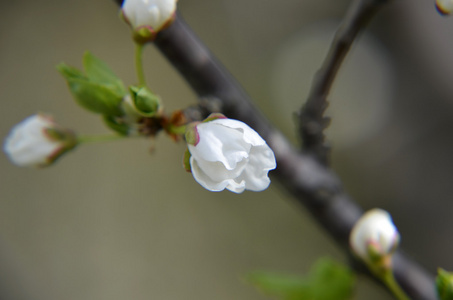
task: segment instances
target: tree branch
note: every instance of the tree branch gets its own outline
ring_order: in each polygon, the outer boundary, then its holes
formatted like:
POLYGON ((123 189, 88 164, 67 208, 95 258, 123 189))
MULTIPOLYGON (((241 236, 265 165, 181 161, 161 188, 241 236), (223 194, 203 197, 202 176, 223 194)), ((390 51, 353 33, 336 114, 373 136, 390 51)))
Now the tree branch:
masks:
MULTIPOLYGON (((277 169, 270 173, 294 198, 297 202, 305 206, 312 214, 315 219, 338 243, 349 254, 349 234, 356 221, 360 218, 362 211, 345 192, 340 181, 336 175, 311 155, 303 154, 296 150, 289 142, 259 111, 242 88, 216 59, 183 21, 179 15, 173 24, 167 29, 159 33, 154 44, 181 74, 203 101, 222 111, 228 117, 240 120, 248 124, 258 132, 267 142, 274 152, 277 160, 277 169)), ((433 277, 401 253, 396 253, 395 258, 395 266, 394 270, 397 280, 412 299, 431 300, 437 299, 434 287, 433 277)), ((120 5, 122 0, 114 0, 120 5)))
POLYGON ((352 44, 359 33, 368 23, 382 5, 388 2, 388 0, 353 0, 339 28, 336 33, 324 62, 322 66, 315 75, 308 99, 299 112, 299 131, 305 152, 312 154, 322 163, 327 165, 329 158, 330 148, 325 142, 324 129, 328 127, 331 119, 323 115, 328 106, 327 98, 338 71, 352 44))

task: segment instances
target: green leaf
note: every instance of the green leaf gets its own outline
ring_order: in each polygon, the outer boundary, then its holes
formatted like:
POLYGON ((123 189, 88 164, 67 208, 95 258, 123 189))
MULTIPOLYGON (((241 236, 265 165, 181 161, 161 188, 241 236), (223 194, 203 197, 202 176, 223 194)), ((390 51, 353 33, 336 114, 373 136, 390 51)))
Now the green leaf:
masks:
POLYGON ((87 109, 93 112, 101 114, 119 116, 124 114, 119 105, 122 100, 112 89, 105 85, 89 81, 85 79, 77 78, 67 79, 67 81, 70 89, 78 104, 87 109))
POLYGON ((254 272, 247 276, 246 280, 260 290, 267 294, 271 295, 275 295, 282 299, 297 299, 298 296, 300 299, 304 299, 310 295, 310 283, 307 279, 297 276, 291 275, 287 275, 265 272, 254 272))
POLYGON ((115 117, 114 116, 110 116, 106 115, 102 117, 105 123, 109 128, 122 135, 128 135, 129 131, 129 129, 128 125, 123 123, 119 123, 115 117))
POLYGON ((65 64, 66 63, 61 63, 57 65, 57 70, 62 74, 65 79, 71 79, 76 78, 87 79, 87 78, 83 72, 75 68, 65 64))
POLYGON ((440 268, 438 270, 438 275, 436 279, 436 286, 438 295, 440 300, 453 300, 453 273, 449 272, 446 271, 440 268))
POLYGON ((246 278, 248 282, 255 286, 259 289, 268 294, 276 296, 280 299, 287 300, 344 300, 349 299, 352 295, 354 283, 354 274, 346 267, 329 259, 319 259, 307 276, 303 277, 291 275, 286 275, 264 272, 256 272, 251 274, 246 278))
POLYGON ((84 56, 83 61, 85 72, 62 63, 57 66, 58 71, 63 75, 67 82, 70 90, 79 105, 91 111, 104 115, 109 115, 120 116, 124 114, 120 106, 121 101, 127 93, 122 82, 110 69, 106 64, 92 55, 87 51, 84 56))
POLYGON ((127 92, 122 82, 113 72, 108 66, 108 65, 87 51, 84 55, 83 60, 83 65, 87 76, 90 80, 95 82, 108 84, 113 86, 117 91, 118 95, 125 95, 127 92))
POLYGON ((322 259, 317 262, 313 271, 314 283, 312 286, 314 295, 314 299, 321 299, 325 300, 332 299, 348 299, 351 297, 353 290, 355 281, 355 277, 352 271, 345 266, 330 259, 322 259))
POLYGON ((143 116, 148 117, 152 117, 158 112, 160 104, 160 99, 148 89, 145 87, 130 86, 129 88, 132 96, 133 102, 138 113, 143 116))

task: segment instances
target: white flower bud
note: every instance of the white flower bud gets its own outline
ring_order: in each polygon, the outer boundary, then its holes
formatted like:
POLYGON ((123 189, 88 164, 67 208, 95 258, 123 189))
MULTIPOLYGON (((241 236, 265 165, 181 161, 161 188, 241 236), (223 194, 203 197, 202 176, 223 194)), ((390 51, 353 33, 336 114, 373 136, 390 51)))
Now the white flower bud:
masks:
POLYGON ((60 128, 50 117, 39 114, 29 117, 13 127, 5 141, 4 146, 4 151, 13 163, 20 166, 46 166, 52 163, 60 156, 67 151, 75 147, 77 143, 75 136, 72 132, 60 128))
MULTIPOLYGON (((141 36, 142 40, 152 40, 157 32, 163 29, 173 21, 176 9, 176 4, 177 0, 125 0, 123 3, 121 12, 126 22, 132 26, 135 34, 141 36)), ((141 38, 136 36, 135 36, 136 40, 141 38)))
POLYGON ((354 253, 366 261, 372 261, 376 258, 382 258, 393 253, 398 245, 400 238, 399 232, 393 223, 389 213, 381 209, 372 209, 364 214, 356 223, 350 235, 350 245, 354 253))
POLYGON ((197 124, 189 129, 186 135, 188 143, 188 149, 191 155, 190 160, 190 168, 195 180, 205 188, 211 191, 221 191, 227 189, 236 193, 242 193, 245 189, 253 191, 261 191, 266 189, 270 183, 268 176, 268 171, 276 168, 276 160, 273 152, 263 139, 254 130, 244 123, 239 121, 225 118, 220 118, 197 124))
POLYGON ((451 13, 453 10, 453 0, 436 0, 436 7, 439 13, 443 15, 447 15, 451 13))

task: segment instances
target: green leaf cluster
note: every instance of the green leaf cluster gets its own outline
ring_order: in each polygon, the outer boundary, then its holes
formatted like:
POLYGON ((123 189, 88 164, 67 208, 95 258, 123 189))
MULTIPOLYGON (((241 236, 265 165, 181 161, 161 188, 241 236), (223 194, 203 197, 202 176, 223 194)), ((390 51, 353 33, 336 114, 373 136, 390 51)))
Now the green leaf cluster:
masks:
POLYGON ((440 300, 453 300, 453 273, 447 271, 440 268, 439 267, 438 274, 438 275, 436 279, 436 286, 438 295, 440 300))
POLYGON ((105 116, 122 116, 123 112, 120 106, 121 101, 127 92, 122 82, 111 70, 105 63, 88 52, 83 55, 83 62, 84 72, 78 69, 61 62, 57 67, 58 71, 63 75, 67 82, 71 92, 78 104, 92 112, 101 114, 105 116))
POLYGON ((255 272, 247 276, 246 280, 260 290, 267 294, 276 296, 280 299, 287 300, 344 300, 349 299, 352 295, 355 282, 355 277, 352 271, 345 266, 327 258, 324 258, 317 261, 311 270, 309 274, 303 277, 300 276, 286 275, 264 272, 255 272))

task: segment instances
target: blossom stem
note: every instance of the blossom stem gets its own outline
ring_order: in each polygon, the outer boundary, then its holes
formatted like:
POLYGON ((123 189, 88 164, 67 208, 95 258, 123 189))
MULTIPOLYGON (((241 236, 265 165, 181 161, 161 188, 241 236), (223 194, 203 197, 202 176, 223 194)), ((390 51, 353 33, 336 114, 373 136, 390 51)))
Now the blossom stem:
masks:
POLYGON ((402 289, 395 279, 395 278, 391 269, 388 269, 381 278, 382 280, 393 294, 398 300, 410 300, 410 299, 402 289))
POLYGON ((410 299, 395 279, 391 265, 392 265, 392 261, 391 263, 392 256, 385 258, 377 263, 373 263, 369 262, 367 264, 369 268, 387 287, 395 297, 399 300, 410 300, 410 299))
POLYGON ((135 65, 138 79, 140 87, 141 86, 146 86, 145 74, 144 73, 143 67, 142 56, 143 52, 144 44, 134 43, 136 44, 135 53, 135 65))
POLYGON ((106 142, 120 140, 128 137, 129 136, 121 135, 102 135, 98 136, 78 136, 77 139, 77 143, 80 144, 85 144, 101 142, 106 142))
POLYGON ((169 133, 179 135, 184 135, 186 131, 187 125, 177 126, 170 124, 166 129, 169 133))

